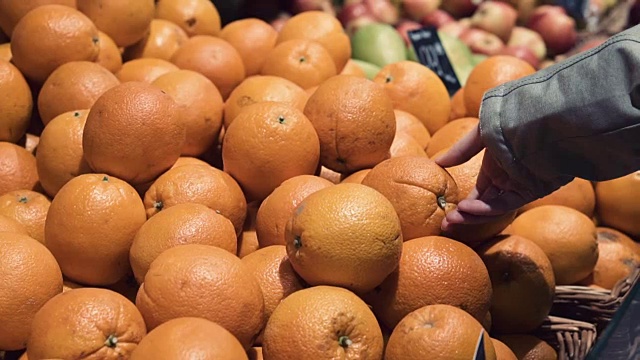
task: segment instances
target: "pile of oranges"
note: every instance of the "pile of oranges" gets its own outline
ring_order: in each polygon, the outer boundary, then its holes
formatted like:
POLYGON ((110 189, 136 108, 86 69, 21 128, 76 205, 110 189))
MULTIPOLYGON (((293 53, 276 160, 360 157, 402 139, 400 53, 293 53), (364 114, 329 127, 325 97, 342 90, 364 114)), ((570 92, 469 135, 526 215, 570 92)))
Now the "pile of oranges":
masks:
POLYGON ((480 99, 488 88, 535 72, 527 63, 509 56, 489 57, 472 72, 466 86, 451 99, 443 83, 431 70, 415 62, 390 63, 371 81, 351 59, 350 42, 338 20, 322 12, 307 12, 294 16, 278 31, 259 19, 242 19, 222 27, 216 8, 207 0, 28 0, 0 2, 0 26, 7 42, 0 46, 0 291, 0 357, 19 356, 23 359, 472 359, 482 336, 487 359, 555 359, 556 349, 532 335, 550 313, 556 285, 580 284, 608 290, 640 264, 640 247, 631 239, 640 235, 637 219, 640 173, 596 184, 578 178, 550 195, 488 224, 442 234, 439 226, 446 213, 471 192, 482 162, 483 152, 461 166, 443 169, 432 160, 477 125, 480 99))

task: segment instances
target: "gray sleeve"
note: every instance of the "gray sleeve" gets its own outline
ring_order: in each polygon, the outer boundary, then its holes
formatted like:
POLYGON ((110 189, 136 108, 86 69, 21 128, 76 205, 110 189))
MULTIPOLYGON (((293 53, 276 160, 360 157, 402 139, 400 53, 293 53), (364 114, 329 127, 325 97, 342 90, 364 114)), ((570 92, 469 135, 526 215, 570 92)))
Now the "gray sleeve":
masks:
POLYGON ((535 194, 546 194, 575 177, 601 181, 625 175, 640 168, 640 26, 636 26, 612 37, 602 45, 524 78, 496 87, 485 94, 480 111, 480 124, 481 134, 488 149, 512 178, 529 187, 535 194))

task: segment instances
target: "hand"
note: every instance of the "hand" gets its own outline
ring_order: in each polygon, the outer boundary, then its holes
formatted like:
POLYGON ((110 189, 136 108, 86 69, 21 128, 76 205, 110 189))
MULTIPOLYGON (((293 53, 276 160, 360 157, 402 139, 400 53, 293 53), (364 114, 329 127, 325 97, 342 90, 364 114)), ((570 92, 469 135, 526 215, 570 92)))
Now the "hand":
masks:
POLYGON ((527 187, 512 180, 508 174, 485 146, 481 137, 479 126, 466 135, 447 152, 435 159, 436 163, 442 167, 449 167, 458 165, 467 161, 484 149, 483 161, 475 187, 467 198, 459 203, 456 210, 448 212, 442 223, 442 230, 446 231, 460 224, 478 224, 492 221, 508 212, 515 210, 537 198, 527 187))

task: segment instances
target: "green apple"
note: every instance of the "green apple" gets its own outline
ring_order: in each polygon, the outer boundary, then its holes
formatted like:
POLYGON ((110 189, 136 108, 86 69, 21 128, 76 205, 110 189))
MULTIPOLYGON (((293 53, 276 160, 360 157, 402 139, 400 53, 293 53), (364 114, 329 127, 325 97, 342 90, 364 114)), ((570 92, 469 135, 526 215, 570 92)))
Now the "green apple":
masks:
POLYGON ((351 60, 357 65, 365 72, 366 76, 369 80, 373 80, 374 77, 380 72, 381 68, 381 67, 361 60, 353 59, 351 60))
POLYGON ((382 67, 395 62, 403 61, 407 59, 405 43, 403 39, 396 29, 391 25, 379 23, 370 23, 359 28, 353 35, 351 39, 352 51, 352 58, 364 61, 382 67))
POLYGON ((438 35, 456 74, 461 85, 464 86, 469 75, 475 65, 473 58, 473 54, 467 45, 457 38, 443 32, 439 31, 438 35))

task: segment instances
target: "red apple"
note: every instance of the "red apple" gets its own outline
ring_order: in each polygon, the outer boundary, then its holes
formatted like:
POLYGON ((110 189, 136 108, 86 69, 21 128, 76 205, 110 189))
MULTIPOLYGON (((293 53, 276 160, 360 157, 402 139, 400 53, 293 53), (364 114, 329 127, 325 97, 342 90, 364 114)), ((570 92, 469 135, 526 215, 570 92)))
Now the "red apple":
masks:
POLYGON ((466 44, 470 48, 473 53, 483 54, 489 56, 498 54, 505 46, 504 42, 497 36, 489 32, 480 29, 470 28, 463 31, 459 36, 460 40, 466 44))
POLYGON ((440 8, 450 14, 455 18, 467 17, 472 15, 482 1, 483 0, 441 0, 442 2, 440 8))
POLYGON ((403 9, 407 16, 413 20, 420 21, 425 16, 430 13, 436 10, 441 4, 441 0, 403 0, 402 3, 403 9))
POLYGON ((337 16, 338 20, 346 27, 348 23, 363 16, 369 16, 373 17, 368 7, 362 2, 352 2, 354 3, 345 4, 340 11, 337 16))
POLYGON ((544 5, 536 9, 529 20, 527 26, 541 35, 546 45, 548 52, 552 54, 562 54, 567 52, 576 44, 577 38, 576 24, 574 19, 567 15, 564 9, 559 6, 544 5))
POLYGON ((294 13, 298 13, 308 11, 322 11, 326 12, 335 16, 336 14, 331 0, 294 0, 292 5, 292 9, 294 13))
POLYGON ((424 26, 432 26, 438 28, 449 23, 455 22, 455 19, 447 12, 440 9, 437 9, 424 16, 421 21, 424 26))
POLYGON ((419 29, 423 27, 420 23, 410 20, 402 20, 396 27, 396 29, 400 34, 404 40, 407 45, 411 44, 411 43, 408 36, 408 32, 411 31, 419 29))
POLYGON ((518 46, 507 46, 502 49, 499 53, 501 55, 510 55, 521 59, 527 62, 532 66, 537 69, 541 63, 531 49, 525 46, 520 45, 518 46))
POLYGON ((518 14, 518 23, 522 24, 526 24, 534 10, 540 5, 540 0, 512 0, 511 2, 517 10, 518 14))
POLYGON ((391 24, 396 24, 399 19, 399 13, 397 8, 388 0, 364 0, 364 4, 369 8, 370 13, 380 21, 384 23, 391 24))
POLYGON ((546 56, 547 51, 545 43, 542 37, 536 32, 530 29, 523 27, 516 26, 513 30, 509 39, 506 46, 525 46, 531 49, 535 55, 539 60, 543 60, 546 56))
POLYGON ((549 59, 542 61, 539 66, 540 71, 541 70, 551 66, 557 63, 556 62, 555 60, 554 60, 549 59))
POLYGON ((443 32, 453 37, 454 37, 458 38, 465 30, 469 28, 469 26, 460 21, 453 21, 455 22, 448 23, 443 25, 438 28, 438 30, 443 32))
POLYGON ((597 36, 581 44, 575 49, 575 53, 578 53, 586 51, 599 46, 605 42, 607 41, 608 37, 604 36, 597 36))
POLYGON ((502 40, 506 42, 509 38, 512 30, 516 24, 518 14, 514 7, 507 3, 498 1, 483 1, 478 7, 471 18, 471 24, 472 26, 489 32, 497 36, 502 40))

